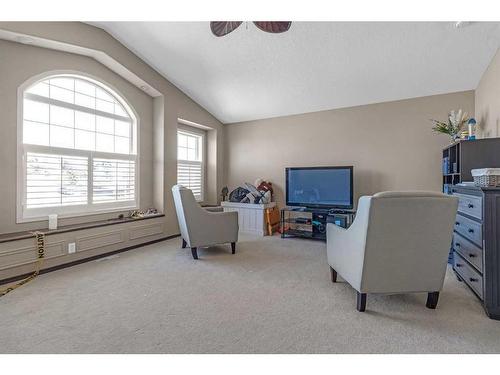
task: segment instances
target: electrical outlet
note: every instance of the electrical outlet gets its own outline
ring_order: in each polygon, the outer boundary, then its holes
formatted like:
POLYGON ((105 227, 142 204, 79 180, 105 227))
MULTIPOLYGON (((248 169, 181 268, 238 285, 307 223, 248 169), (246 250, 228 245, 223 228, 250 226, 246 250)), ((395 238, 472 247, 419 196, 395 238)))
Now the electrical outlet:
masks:
POLYGON ((71 254, 76 252, 76 244, 74 243, 69 243, 68 246, 68 253, 71 254))

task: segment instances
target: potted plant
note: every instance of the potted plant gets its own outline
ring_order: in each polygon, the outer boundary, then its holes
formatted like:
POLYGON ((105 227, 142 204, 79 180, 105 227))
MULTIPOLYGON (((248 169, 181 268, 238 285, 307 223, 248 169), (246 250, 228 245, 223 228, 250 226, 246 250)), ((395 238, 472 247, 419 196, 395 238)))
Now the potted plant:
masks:
POLYGON ((460 109, 458 111, 454 111, 449 112, 447 122, 431 119, 434 125, 433 131, 449 135, 452 143, 459 139, 461 131, 466 127, 468 120, 469 122, 468 114, 460 109))

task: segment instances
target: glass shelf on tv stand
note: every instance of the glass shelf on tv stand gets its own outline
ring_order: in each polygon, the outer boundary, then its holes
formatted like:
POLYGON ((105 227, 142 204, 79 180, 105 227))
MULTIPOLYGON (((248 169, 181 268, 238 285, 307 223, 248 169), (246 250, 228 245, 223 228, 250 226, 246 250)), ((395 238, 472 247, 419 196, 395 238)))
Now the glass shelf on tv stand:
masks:
POLYGON ((326 225, 323 231, 318 230, 319 226, 316 220, 312 220, 319 215, 324 215, 325 217, 322 221, 327 222, 326 216, 330 215, 335 216, 340 216, 345 217, 347 227, 351 224, 354 219, 355 214, 355 210, 319 208, 303 207, 292 207, 288 206, 282 209, 281 208, 280 223, 281 238, 299 237, 313 239, 326 240, 326 225))
POLYGON ((313 212, 329 214, 354 214, 357 212, 353 209, 333 208, 321 208, 323 207, 317 208, 312 207, 292 206, 285 206, 282 210, 294 212, 313 212))

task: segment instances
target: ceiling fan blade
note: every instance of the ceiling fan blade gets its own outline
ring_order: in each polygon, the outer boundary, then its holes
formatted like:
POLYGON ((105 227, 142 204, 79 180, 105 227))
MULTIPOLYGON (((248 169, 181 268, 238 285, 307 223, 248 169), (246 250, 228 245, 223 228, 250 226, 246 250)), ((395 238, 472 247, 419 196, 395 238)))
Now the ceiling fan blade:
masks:
POLYGON ((288 31, 290 27, 292 22, 290 21, 254 21, 254 23, 257 27, 263 31, 271 33, 280 33, 288 31))
POLYGON ((215 36, 220 37, 224 36, 235 30, 237 28, 242 24, 242 21, 213 21, 211 22, 210 23, 210 27, 212 32, 215 36))

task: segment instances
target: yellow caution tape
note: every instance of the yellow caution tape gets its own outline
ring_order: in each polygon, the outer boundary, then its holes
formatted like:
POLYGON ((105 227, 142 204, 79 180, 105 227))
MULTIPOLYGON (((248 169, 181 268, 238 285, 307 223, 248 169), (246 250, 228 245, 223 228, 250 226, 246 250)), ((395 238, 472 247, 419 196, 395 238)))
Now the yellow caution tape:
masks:
POLYGON ((35 270, 33 274, 11 286, 4 289, 0 289, 0 297, 5 295, 23 285, 29 282, 38 276, 44 260, 45 254, 45 234, 42 232, 36 231, 38 232, 32 232, 36 240, 37 260, 35 264, 35 270))

